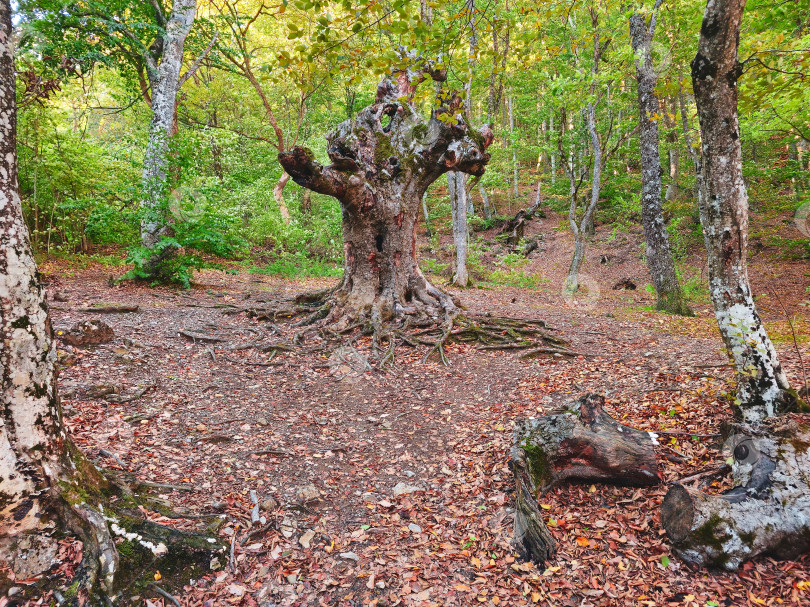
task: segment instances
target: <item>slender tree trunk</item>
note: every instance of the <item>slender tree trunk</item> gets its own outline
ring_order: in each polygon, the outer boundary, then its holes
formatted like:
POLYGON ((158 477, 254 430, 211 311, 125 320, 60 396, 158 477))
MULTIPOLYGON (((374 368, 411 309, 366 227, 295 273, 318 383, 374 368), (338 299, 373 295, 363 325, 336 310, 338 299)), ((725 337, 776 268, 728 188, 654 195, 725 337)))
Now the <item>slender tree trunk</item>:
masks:
POLYGON ((662 210, 661 189, 661 178, 662 172, 659 151, 659 135, 657 118, 660 108, 655 92, 656 76, 653 66, 650 47, 654 33, 659 0, 656 4, 648 26, 645 17, 639 13, 634 13, 630 18, 631 41, 635 56, 638 91, 640 134, 640 146, 642 170, 642 220, 645 234, 647 263, 658 298, 657 308, 671 313, 691 316, 692 312, 686 303, 678 281, 662 210))
POLYGON ((788 382, 756 308, 748 277, 747 266, 748 201, 742 174, 742 157, 737 109, 737 79, 741 71, 738 55, 739 34, 745 0, 711 0, 706 6, 697 55, 692 62, 692 78, 702 135, 701 218, 709 261, 709 287, 720 331, 727 349, 735 364, 738 382, 738 412, 746 422, 754 423, 776 414, 788 404, 788 382))
POLYGON ((153 112, 145 154, 142 178, 144 191, 144 198, 142 205, 147 212, 141 228, 141 235, 144 246, 152 248, 165 231, 165 219, 160 208, 160 203, 166 193, 167 181, 166 167, 168 159, 168 144, 174 122, 176 102, 183 56, 184 42, 193 24, 196 10, 196 0, 175 0, 163 37, 163 50, 160 63, 155 70, 150 70, 150 78, 152 90, 152 102, 151 107, 153 112))
POLYGON ((516 150, 517 143, 515 138, 513 105, 514 101, 513 97, 510 95, 508 102, 508 112, 510 135, 512 153, 513 173, 513 193, 516 200, 519 196, 519 192, 518 188, 519 182, 519 167, 516 150))
POLYGON ((455 251, 455 270, 452 283, 462 287, 468 286, 469 282, 467 267, 467 246, 468 238, 466 193, 465 188, 466 176, 455 171, 450 171, 447 176, 451 202, 453 235, 455 251))
POLYGON ((483 185, 479 183, 479 191, 481 195, 482 199, 482 205, 485 219, 490 220, 493 215, 488 195, 483 185))
POLYGON ((593 220, 593 215, 597 206, 601 189, 602 161, 602 150, 600 141, 596 130, 595 109, 592 103, 587 104, 587 121, 593 147, 593 161, 591 195, 590 201, 581 220, 577 224, 576 217, 577 198, 576 193, 576 177, 573 170, 569 170, 569 174, 571 193, 571 204, 569 210, 569 223, 575 236, 575 249, 565 286, 566 291, 571 292, 577 291, 579 287, 579 272, 585 255, 586 241, 588 236, 587 227, 593 220))
MULTIPOLYGON (((550 155, 551 169, 551 181, 552 185, 556 183, 557 159, 556 153, 553 150, 550 155)), ((554 113, 552 110, 549 120, 549 133, 554 133, 554 113)))
POLYGON ((278 206, 283 221, 286 225, 290 223, 290 215, 289 210, 285 203, 283 191, 291 176, 285 171, 284 171, 273 189, 273 196, 278 206))
POLYGON ((700 209, 702 205, 701 200, 703 189, 701 185, 701 178, 702 172, 700 155, 693 145, 691 139, 689 122, 686 110, 683 90, 679 91, 678 101, 682 124, 682 128, 684 140, 689 156, 692 161, 696 177, 695 198, 696 202, 694 218, 695 216, 695 221, 699 221, 700 209))
POLYGON ((430 222, 430 218, 427 203, 427 191, 422 196, 422 208, 424 216, 425 223, 427 236, 430 238, 432 235, 432 231, 430 222))

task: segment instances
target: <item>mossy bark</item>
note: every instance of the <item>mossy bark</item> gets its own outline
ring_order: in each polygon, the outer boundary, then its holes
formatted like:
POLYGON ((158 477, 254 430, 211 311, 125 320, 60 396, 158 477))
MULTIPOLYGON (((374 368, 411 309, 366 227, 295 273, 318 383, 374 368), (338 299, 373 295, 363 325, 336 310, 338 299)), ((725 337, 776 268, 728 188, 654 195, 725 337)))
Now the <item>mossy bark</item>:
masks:
POLYGON ((694 565, 735 570, 746 560, 761 554, 782 558, 794 558, 810 549, 810 423, 783 418, 775 418, 756 429, 741 425, 735 426, 727 444, 734 460, 732 469, 736 487, 722 495, 708 495, 698 488, 676 484, 668 491, 662 506, 662 523, 677 555, 694 565))
POLYGON ((430 283, 419 269, 416 251, 416 228, 423 194, 431 183, 450 170, 476 175, 483 174, 490 157, 485 150, 492 140, 492 132, 486 127, 480 132, 466 125, 459 97, 451 96, 435 109, 427 122, 419 116, 412 101, 417 84, 428 77, 442 81, 447 74, 419 58, 407 56, 402 59, 415 63, 409 69, 397 72, 379 84, 375 102, 359 112, 357 116, 340 124, 327 138, 327 150, 332 164, 323 167, 308 149, 298 147, 279 155, 279 161, 295 182, 310 190, 335 197, 341 204, 344 247, 344 276, 342 282, 331 295, 320 319, 338 329, 369 321, 376 328, 394 319, 414 319, 417 323, 441 320, 454 316, 459 311, 452 298, 430 283))

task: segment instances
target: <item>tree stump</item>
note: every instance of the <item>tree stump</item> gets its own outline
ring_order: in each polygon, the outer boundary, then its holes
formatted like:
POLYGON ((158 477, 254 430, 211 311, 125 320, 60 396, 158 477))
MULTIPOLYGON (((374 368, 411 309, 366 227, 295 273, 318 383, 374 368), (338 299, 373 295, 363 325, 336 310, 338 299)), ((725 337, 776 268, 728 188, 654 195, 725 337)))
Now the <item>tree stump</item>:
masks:
POLYGON ((516 483, 515 543, 521 556, 541 564, 553 556, 555 544, 544 524, 536 502, 537 489, 544 492, 554 484, 564 480, 608 482, 621 485, 646 486, 658 484, 660 480, 654 448, 655 435, 622 425, 604 411, 604 397, 597 394, 588 394, 573 402, 566 410, 538 418, 525 420, 516 426, 510 464, 516 483))
POLYGON ((604 397, 597 394, 588 394, 575 401, 565 411, 523 421, 516 430, 516 440, 526 453, 529 471, 536 485, 543 490, 558 482, 566 480, 587 481, 604 481, 622 485, 647 486, 658 484, 660 480, 654 448, 655 438, 651 433, 634 429, 619 423, 604 411, 604 397))
POLYGON ((735 570, 745 561, 761 554, 782 558, 794 558, 810 549, 810 421, 803 419, 775 418, 766 422, 757 430, 741 425, 736 426, 728 443, 733 453, 732 475, 736 486, 722 495, 709 495, 698 489, 676 484, 669 490, 662 505, 662 523, 677 555, 693 565, 735 570))

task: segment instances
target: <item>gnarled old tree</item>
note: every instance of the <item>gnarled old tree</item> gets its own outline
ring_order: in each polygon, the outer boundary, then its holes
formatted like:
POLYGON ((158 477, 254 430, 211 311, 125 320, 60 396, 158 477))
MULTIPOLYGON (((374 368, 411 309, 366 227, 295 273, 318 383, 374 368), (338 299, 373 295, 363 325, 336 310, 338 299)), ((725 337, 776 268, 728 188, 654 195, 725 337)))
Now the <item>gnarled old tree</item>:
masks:
POLYGON ((740 130, 737 111, 737 80, 742 71, 738 58, 739 35, 745 0, 709 0, 703 19, 698 52, 692 63, 692 77, 702 136, 700 213, 708 252, 710 291, 720 332, 737 371, 738 392, 734 410, 738 421, 731 427, 729 442, 733 456, 732 474, 737 486, 725 494, 710 496, 698 488, 675 485, 666 496, 662 508, 662 522, 677 554, 690 563, 735 569, 745 560, 762 553, 784 558, 810 550, 810 483, 806 470, 810 469, 810 422, 787 411, 806 407, 789 385, 754 303, 747 273, 748 200, 742 173, 740 130))
POLYGON ((346 327, 355 323, 369 321, 376 327, 397 317, 407 316, 416 324, 456 316, 458 309, 451 296, 434 287, 419 270, 416 254, 416 229, 422 196, 431 183, 449 170, 482 176, 490 157, 486 150, 494 137, 487 126, 478 131, 468 125, 461 110, 461 99, 453 94, 425 121, 417 112, 412 102, 416 87, 427 78, 443 82, 447 73, 424 62, 420 67, 399 70, 379 84, 374 103, 360 111, 356 117, 342 123, 327 137, 330 166, 322 166, 308 149, 299 147, 279 155, 280 162, 296 183, 311 190, 338 198, 342 209, 345 267, 343 281, 332 293, 323 314, 328 314, 327 322, 346 327))
POLYGON ((335 337, 357 327, 374 334, 373 349, 387 339, 390 353, 398 339, 411 346, 431 344, 446 363, 442 347, 448 340, 483 343, 483 348, 530 348, 529 355, 550 354, 575 355, 562 346, 564 342, 544 331, 545 324, 538 320, 462 317, 458 301, 432 284, 422 273, 417 262, 416 228, 423 194, 431 183, 450 170, 477 176, 482 175, 491 156, 485 151, 494 138, 488 125, 474 130, 465 119, 460 96, 439 92, 436 106, 427 120, 418 114, 412 101, 418 85, 428 78, 443 83, 447 72, 405 50, 402 57, 413 67, 396 69, 378 85, 375 102, 359 112, 355 118, 344 121, 326 139, 331 164, 323 167, 308 149, 298 147, 279 155, 280 163, 298 185, 336 198, 341 203, 345 268, 341 284, 325 293, 299 297, 297 308, 248 310, 260 317, 294 316, 308 310, 308 316, 297 324, 330 329, 319 334, 335 337))
POLYGON ((114 537, 123 534, 131 541, 134 553, 150 560, 169 555, 175 558, 192 553, 207 563, 215 543, 197 535, 190 541, 177 532, 151 523, 137 513, 137 500, 123 484, 115 487, 81 455, 69 438, 63 425, 56 383, 56 355, 46 299, 33 256, 19 196, 16 148, 16 100, 10 0, 0 0, 0 411, 0 595, 4 596, 15 580, 26 580, 25 588, 14 599, 22 602, 60 580, 42 577, 53 564, 59 551, 57 540, 71 534, 82 540, 82 564, 77 569, 77 580, 69 580, 62 592, 65 605, 85 604, 91 594, 115 597, 119 558, 114 537), (131 505, 126 522, 120 517, 122 502, 131 505))

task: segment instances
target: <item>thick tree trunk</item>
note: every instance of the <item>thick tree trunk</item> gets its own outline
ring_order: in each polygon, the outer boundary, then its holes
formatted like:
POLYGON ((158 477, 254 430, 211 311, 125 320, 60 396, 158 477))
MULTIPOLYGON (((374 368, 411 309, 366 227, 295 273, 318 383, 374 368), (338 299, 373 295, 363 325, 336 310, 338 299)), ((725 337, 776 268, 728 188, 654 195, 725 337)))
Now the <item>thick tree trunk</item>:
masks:
POLYGON ((737 426, 727 444, 734 460, 732 469, 736 487, 723 495, 708 495, 699 488, 676 484, 668 492, 662 505, 662 523, 677 554, 686 561, 695 565, 736 570, 744 561, 761 554, 782 558, 794 558, 810 549, 810 480, 807 473, 810 468, 810 424, 785 418, 776 418, 762 425, 757 432, 746 426, 737 426))
POLYGON ((709 261, 709 287, 720 331, 727 349, 736 366, 738 385, 738 414, 747 422, 754 423, 777 414, 796 402, 788 392, 789 385, 755 305, 748 277, 747 266, 748 201, 743 179, 739 121, 737 111, 737 79, 741 70, 738 60, 739 33, 745 0, 712 0, 706 6, 697 55, 692 62, 692 77, 702 136, 701 217, 709 261))
MULTIPOLYGON (((81 563, 75 567, 75 579, 68 582, 70 593, 63 586, 64 606, 85 605, 102 593, 105 605, 116 599, 115 576, 119 568, 119 555, 111 535, 125 535, 141 562, 168 572, 192 554, 197 567, 210 562, 211 552, 221 548, 215 540, 199 536, 189 537, 138 518, 141 513, 128 511, 126 520, 117 518, 115 505, 101 499, 116 492, 106 478, 84 458, 69 438, 63 424, 56 383, 56 353, 45 294, 31 250, 28 232, 23 218, 17 177, 15 81, 10 0, 0 0, 0 378, 0 560, 20 580, 39 578, 38 584, 28 586, 6 578, 6 571, 0 571, 0 594, 4 595, 11 585, 19 587, 12 604, 21 604, 31 597, 27 594, 44 592, 63 581, 60 575, 47 575, 59 552, 58 538, 71 533, 81 540, 81 563)), ((128 575, 142 575, 142 568, 129 568, 128 575)), ((137 503, 135 496, 128 494, 128 504, 137 503)))
POLYGON ((515 543, 518 550, 525 558, 541 563, 553 555, 555 545, 543 522, 537 503, 537 491, 544 492, 558 482, 567 481, 608 482, 621 485, 648 486, 658 484, 660 480, 654 448, 656 436, 619 424, 604 411, 604 398, 596 394, 587 394, 569 405, 565 411, 522 421, 516 426, 510 464, 516 483, 515 543))
POLYGON ((166 194, 167 178, 166 170, 168 151, 168 144, 174 123, 176 100, 182 65, 184 42, 193 24, 196 10, 196 0, 174 0, 172 11, 163 36, 162 54, 160 64, 149 69, 149 73, 152 91, 152 102, 151 107, 153 112, 145 154, 142 178, 144 193, 142 204, 146 212, 141 229, 141 236, 144 246, 152 248, 159 240, 167 227, 159 204, 166 194))
POLYGON ((481 176, 490 157, 485 150, 492 140, 492 132, 486 127, 480 132, 470 129, 460 111, 461 100, 455 96, 445 105, 435 110, 427 123, 416 112, 411 100, 417 85, 429 76, 441 81, 446 78, 445 73, 424 64, 380 82, 375 103, 360 111, 355 119, 345 121, 327 137, 327 148, 332 164, 323 168, 308 149, 298 148, 279 154, 279 161, 296 183, 317 192, 333 196, 340 201, 342 209, 345 267, 343 280, 322 312, 328 323, 335 322, 342 326, 369 321, 376 327, 397 317, 419 318, 428 322, 457 314, 457 308, 450 296, 437 289, 425 279, 417 264, 415 230, 423 194, 431 183, 450 170, 481 176), (450 124, 436 118, 441 113, 455 114, 459 123, 450 124))
POLYGON ((50 559, 39 559, 38 553, 50 553, 56 542, 45 530, 49 522, 80 535, 84 541, 84 587, 95 584, 99 573, 103 588, 110 590, 118 559, 103 518, 86 503, 71 508, 62 495, 78 485, 80 474, 73 461, 82 462, 66 435, 57 393, 55 365, 56 355, 45 295, 31 250, 28 232, 23 218, 18 183, 16 153, 16 108, 11 8, 7 0, 0 2, 0 371, 2 375, 0 437, 0 558, 10 565, 14 573, 26 578, 44 573, 30 567, 41 560, 49 567, 50 559), (21 534, 29 535, 28 548, 22 548, 21 534))
POLYGON ((658 115, 660 110, 658 99, 655 95, 656 75, 652 64, 651 45, 659 3, 655 7, 648 27, 645 17, 639 13, 634 13, 630 18, 630 28, 632 47, 635 55, 639 109, 640 137, 640 148, 642 171, 642 221, 645 233, 647 262, 657 296, 657 308, 670 313, 691 316, 692 312, 686 303, 678 281, 662 210, 661 189, 661 179, 662 173, 659 149, 658 115))
POLYGON ((466 192, 465 188, 466 180, 466 174, 450 170, 447 175, 451 203, 452 227, 455 252, 455 269, 453 279, 453 283, 461 287, 468 287, 469 279, 467 267, 467 254, 468 234, 466 192))

